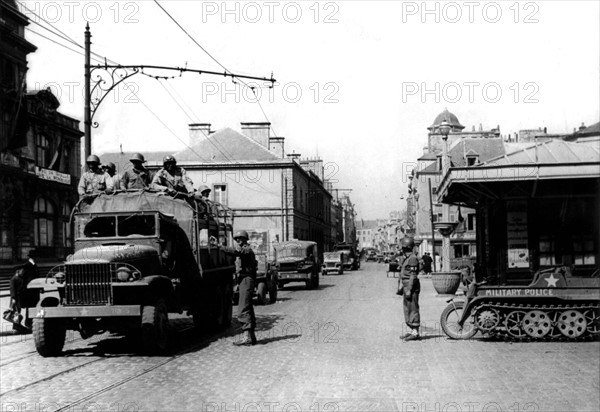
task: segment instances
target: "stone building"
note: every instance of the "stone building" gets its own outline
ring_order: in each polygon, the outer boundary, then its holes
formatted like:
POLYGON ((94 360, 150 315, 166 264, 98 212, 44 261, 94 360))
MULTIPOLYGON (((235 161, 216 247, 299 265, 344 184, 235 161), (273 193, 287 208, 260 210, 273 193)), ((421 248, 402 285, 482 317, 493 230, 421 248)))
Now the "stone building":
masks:
POLYGON ((73 249, 73 236, 69 218, 78 198, 76 189, 80 174, 80 138, 79 121, 58 112, 60 103, 50 90, 27 91, 25 80, 27 65, 26 55, 37 49, 24 38, 24 28, 28 23, 26 17, 18 11, 13 1, 1 0, 0 5, 0 117, 0 264, 4 265, 0 270, 4 283, 9 275, 13 264, 25 259, 29 250, 38 249, 40 263, 52 264, 65 258, 73 249))
MULTIPOLYGON (((442 151, 443 139, 438 128, 444 120, 450 125, 450 132, 448 136, 448 144, 451 167, 471 167, 491 158, 505 153, 504 143, 499 128, 484 130, 480 125, 479 130, 464 131, 465 127, 459 121, 457 117, 446 109, 436 117, 432 125, 428 127, 428 139, 423 154, 419 159, 411 184, 411 193, 409 197, 407 207, 414 216, 415 241, 420 244, 419 255, 427 252, 441 256, 442 236, 437 233, 432 233, 432 223, 442 219, 442 206, 437 197, 437 191, 442 179, 442 151), (435 239, 435 249, 433 244, 435 239)), ((476 231, 475 210, 464 207, 450 207, 450 221, 460 223, 451 238, 451 259, 474 259, 477 253, 475 245, 476 231)))
MULTIPOLYGON (((234 211, 234 228, 252 231, 269 232, 270 243, 294 239, 315 241, 320 245, 320 251, 326 251, 335 243, 332 237, 334 223, 332 219, 332 196, 325 186, 323 179, 323 164, 321 159, 304 159, 284 158, 284 139, 270 137, 270 123, 241 123, 241 133, 229 128, 213 132, 208 123, 190 125, 190 140, 188 148, 176 153, 172 153, 194 183, 195 189, 204 184, 210 188, 213 200, 220 202, 234 211)), ((111 161, 118 165, 120 174, 130 166, 129 159, 131 153, 106 153, 101 156, 103 163, 111 161)), ((162 166, 162 158, 166 153, 143 153, 151 170, 156 170, 162 166)))

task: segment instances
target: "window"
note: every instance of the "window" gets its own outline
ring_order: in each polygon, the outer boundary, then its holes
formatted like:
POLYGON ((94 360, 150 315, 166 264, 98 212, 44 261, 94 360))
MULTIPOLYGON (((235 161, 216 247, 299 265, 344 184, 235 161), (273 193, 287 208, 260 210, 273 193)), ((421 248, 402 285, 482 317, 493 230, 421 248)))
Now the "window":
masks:
POLYGON ((469 251, 469 245, 467 244, 456 244, 458 245, 454 245, 454 257, 457 258, 467 257, 470 256, 469 251))
POLYGON ((48 153, 49 149, 49 143, 47 137, 43 135, 36 135, 36 164, 45 169, 48 165, 49 157, 48 153))
POLYGON ((467 156, 467 166, 472 166, 476 165, 477 159, 477 157, 475 156, 467 156))
POLYGON ((213 185, 213 194, 214 198, 213 199, 214 201, 226 206, 228 205, 228 200, 227 185, 213 185))
POLYGON ((68 143, 63 143, 62 154, 62 158, 60 163, 60 167, 59 171, 63 173, 70 174, 71 174, 70 170, 71 162, 71 145, 67 144, 68 143))
POLYGON ((467 217, 467 229, 470 231, 475 231, 476 229, 476 214, 468 214, 467 217))
POLYGON ((54 247, 54 208, 51 202, 44 198, 40 197, 36 201, 34 205, 34 242, 37 247, 54 247))
POLYGON ((70 205, 66 202, 63 202, 61 206, 62 239, 62 243, 63 247, 70 248, 73 246, 72 227, 70 221, 70 217, 72 209, 70 205))

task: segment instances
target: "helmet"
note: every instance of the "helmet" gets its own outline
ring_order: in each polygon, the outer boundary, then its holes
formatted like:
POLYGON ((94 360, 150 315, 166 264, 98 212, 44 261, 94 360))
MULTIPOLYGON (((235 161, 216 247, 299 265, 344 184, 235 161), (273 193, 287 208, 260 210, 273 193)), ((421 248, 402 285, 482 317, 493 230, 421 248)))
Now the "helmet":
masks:
POLYGON ((174 156, 170 155, 168 155, 163 158, 163 165, 165 165, 167 163, 171 163, 176 164, 176 160, 174 156))
POLYGON ((414 238, 410 237, 404 237, 401 241, 401 248, 404 249, 411 250, 413 249, 415 245, 414 238))
POLYGON ((140 161, 138 162, 144 163, 145 161, 144 157, 142 154, 138 153, 134 153, 129 160, 132 162, 135 161, 140 161))
POLYGON ((116 165, 114 163, 110 162, 109 162, 105 165, 104 166, 105 168, 110 169, 114 171, 116 171, 116 165))
POLYGON ((206 185, 201 185, 198 189, 199 192, 202 193, 206 191, 211 191, 211 189, 206 185))
POLYGON ((248 234, 245 230, 241 230, 236 232, 235 233, 233 237, 234 239, 241 238, 245 238, 247 241, 249 238, 248 234))
POLYGON ((100 164, 100 160, 98 156, 94 155, 87 156, 86 163, 96 163, 100 164))

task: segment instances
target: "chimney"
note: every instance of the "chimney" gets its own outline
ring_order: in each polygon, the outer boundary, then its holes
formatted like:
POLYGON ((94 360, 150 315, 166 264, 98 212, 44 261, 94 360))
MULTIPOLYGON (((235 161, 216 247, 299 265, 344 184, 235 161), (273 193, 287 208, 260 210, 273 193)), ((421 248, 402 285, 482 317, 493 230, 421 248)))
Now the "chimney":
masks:
POLYGON ((304 169, 308 171, 312 171, 322 182, 324 178, 324 171, 323 162, 320 158, 301 159, 300 164, 304 169))
POLYGON ((579 131, 584 130, 586 127, 584 123, 585 122, 582 122, 580 128, 579 126, 579 131))
POLYGON ((269 122, 241 122, 241 128, 242 134, 248 137, 264 147, 264 148, 269 149, 270 145, 269 144, 269 134, 271 123, 269 122))
POLYGON ((211 129, 211 123, 194 123, 189 125, 189 146, 192 146, 200 142, 208 137, 212 133, 210 129, 211 129))
POLYGON ((269 140, 269 150, 281 158, 285 158, 284 143, 285 138, 283 137, 270 137, 269 140))

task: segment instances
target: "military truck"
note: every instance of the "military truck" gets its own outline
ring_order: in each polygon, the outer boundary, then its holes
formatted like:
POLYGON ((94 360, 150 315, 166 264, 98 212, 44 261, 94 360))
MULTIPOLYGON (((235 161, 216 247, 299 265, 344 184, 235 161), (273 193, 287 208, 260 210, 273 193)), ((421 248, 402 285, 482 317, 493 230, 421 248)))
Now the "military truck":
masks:
POLYGON ((344 253, 343 262, 344 269, 351 270, 358 270, 360 267, 360 260, 358 254, 354 245, 345 243, 342 243, 334 245, 334 251, 338 251, 344 253))
POLYGON ((282 242, 276 246, 276 267, 278 271, 278 286, 281 290, 287 283, 294 282, 304 282, 306 285, 306 289, 313 289, 319 287, 319 271, 320 267, 318 255, 318 247, 316 242, 308 241, 294 240, 282 242))
POLYGON ((102 194, 78 203, 74 215, 75 253, 67 258, 66 262, 50 270, 45 279, 36 279, 27 286, 28 301, 37 300, 37 314, 33 321, 33 336, 38 353, 43 356, 55 356, 61 354, 67 329, 78 331, 84 339, 104 331, 123 332, 141 329, 141 350, 151 354, 164 351, 168 344, 168 313, 191 313, 196 328, 203 331, 222 329, 230 325, 232 313, 233 276, 235 269, 234 258, 226 255, 220 249, 221 244, 232 244, 232 213, 221 205, 180 194, 173 196, 151 191, 124 191, 109 195, 102 194))

